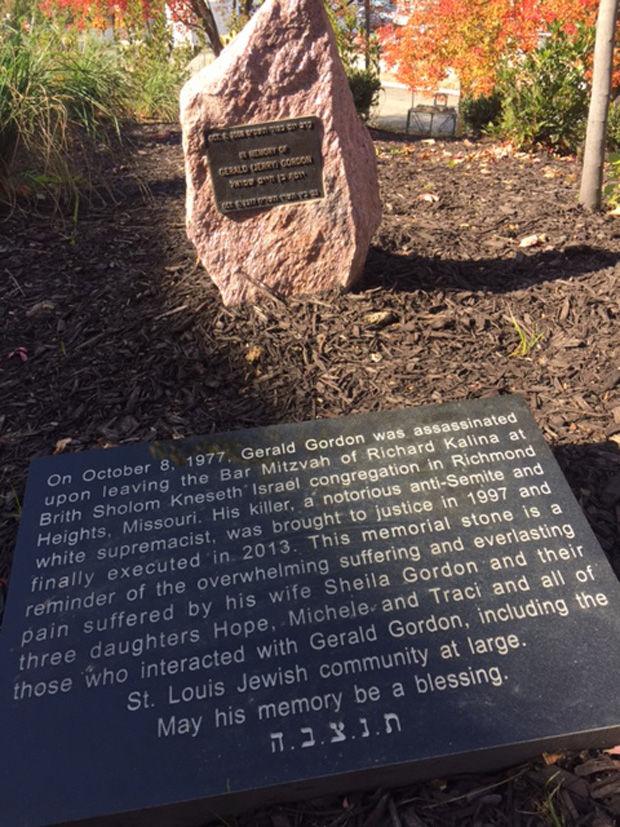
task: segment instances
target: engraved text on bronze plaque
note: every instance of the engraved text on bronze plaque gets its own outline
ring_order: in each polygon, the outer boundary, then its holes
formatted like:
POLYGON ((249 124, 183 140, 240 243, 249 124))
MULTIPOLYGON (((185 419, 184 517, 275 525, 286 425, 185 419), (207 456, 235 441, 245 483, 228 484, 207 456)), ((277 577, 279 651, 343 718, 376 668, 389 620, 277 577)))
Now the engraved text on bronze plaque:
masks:
POLYGON ((224 214, 308 201, 324 197, 321 154, 322 124, 319 118, 313 116, 265 123, 230 127, 206 131, 207 156, 217 207, 224 214))

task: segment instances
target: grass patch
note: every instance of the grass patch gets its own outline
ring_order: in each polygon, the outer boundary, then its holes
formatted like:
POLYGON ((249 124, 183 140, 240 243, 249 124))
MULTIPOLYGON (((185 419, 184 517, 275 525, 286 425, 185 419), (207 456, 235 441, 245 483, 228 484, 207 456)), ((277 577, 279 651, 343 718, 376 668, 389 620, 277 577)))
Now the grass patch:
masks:
POLYGON ((47 20, 37 20, 30 26, 23 23, 0 22, 0 201, 14 206, 21 197, 48 200, 75 210, 81 199, 93 191, 103 160, 121 141, 123 124, 128 118, 175 121, 178 116, 178 93, 186 74, 185 67, 191 55, 187 49, 171 50, 166 30, 130 44, 108 43, 102 39, 47 20))
POLYGON ((0 165, 2 169, 2 198, 12 203, 17 196, 46 192, 75 194, 89 179, 90 164, 84 162, 94 150, 120 138, 120 123, 127 110, 128 92, 121 66, 109 48, 100 41, 44 26, 28 31, 18 27, 4 26, 0 43, 0 165))
POLYGON ((188 75, 187 66, 192 56, 192 50, 186 47, 178 47, 169 51, 165 42, 155 41, 134 44, 125 48, 123 54, 123 61, 129 78, 128 105, 131 116, 139 120, 177 121, 179 113, 179 92, 188 75))
POLYGON ((509 319, 518 337, 518 344, 510 354, 510 356, 519 357, 524 357, 528 356, 544 337, 543 333, 534 331, 528 328, 522 323, 518 321, 511 312, 509 319))

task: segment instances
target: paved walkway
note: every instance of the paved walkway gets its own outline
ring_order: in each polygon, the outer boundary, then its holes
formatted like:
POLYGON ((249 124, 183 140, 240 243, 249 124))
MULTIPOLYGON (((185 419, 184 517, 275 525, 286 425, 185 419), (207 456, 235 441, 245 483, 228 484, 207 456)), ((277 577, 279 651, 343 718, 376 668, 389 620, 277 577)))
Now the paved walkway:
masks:
POLYGON ((371 124, 379 128, 405 132, 407 113, 412 104, 412 94, 410 90, 385 82, 379 94, 378 104, 371 113, 371 124))
MULTIPOLYGON (((390 75, 382 77, 382 87, 377 105, 371 112, 371 125, 378 128, 404 132, 406 128, 407 112, 414 103, 414 97, 410 89, 394 81, 390 75)), ((422 95, 418 93, 415 96, 415 104, 430 104, 434 101, 432 95, 422 95)), ((448 92, 448 104, 455 107, 458 103, 458 94, 454 90, 437 90, 448 92)))

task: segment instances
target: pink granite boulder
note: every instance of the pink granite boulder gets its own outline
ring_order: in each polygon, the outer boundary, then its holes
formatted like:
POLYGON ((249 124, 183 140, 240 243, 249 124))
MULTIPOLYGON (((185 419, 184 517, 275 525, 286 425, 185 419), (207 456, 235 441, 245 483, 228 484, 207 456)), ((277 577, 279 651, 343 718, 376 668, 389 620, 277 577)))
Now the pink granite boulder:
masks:
POLYGON ((362 272, 371 237, 381 218, 375 154, 369 133, 358 118, 322 0, 267 0, 237 37, 216 60, 188 81, 181 92, 181 117, 187 181, 187 231, 207 272, 217 284, 226 305, 258 301, 264 296, 261 284, 282 295, 307 294, 352 285, 362 272), (309 117, 321 119, 324 197, 304 203, 278 205, 264 209, 223 214, 216 204, 207 158, 206 130, 309 117))

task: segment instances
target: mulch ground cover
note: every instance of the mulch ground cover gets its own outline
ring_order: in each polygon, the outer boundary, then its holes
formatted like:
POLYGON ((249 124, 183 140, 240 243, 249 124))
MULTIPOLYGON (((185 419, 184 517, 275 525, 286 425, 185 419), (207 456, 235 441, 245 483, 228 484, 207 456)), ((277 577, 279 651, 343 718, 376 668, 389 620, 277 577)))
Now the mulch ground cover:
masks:
MULTIPOLYGON (((350 293, 285 300, 269 294, 260 306, 225 309, 185 237, 183 164, 178 130, 153 124, 132 131, 133 153, 110 167, 106 201, 85 210, 77 223, 46 217, 44 201, 38 214, 12 213, 0 226, 0 578, 8 579, 28 464, 36 456, 140 441, 510 393, 523 395, 616 571, 620 576, 620 217, 587 214, 575 205, 579 171, 575 160, 519 153, 491 142, 414 142, 375 132, 385 216, 369 254, 363 281, 350 293)), ((595 751, 557 756, 498 773, 436 780, 390 793, 378 791, 271 809, 229 823, 270 827, 419 827, 423 825, 508 825, 567 824, 611 827, 620 814, 620 761, 610 755, 595 751)))

